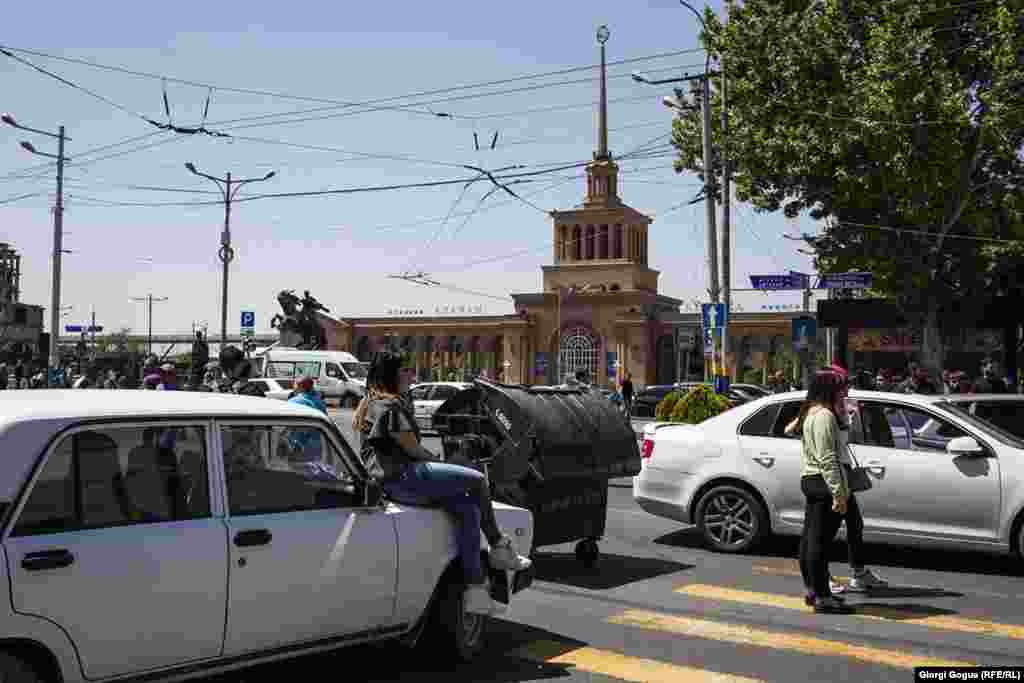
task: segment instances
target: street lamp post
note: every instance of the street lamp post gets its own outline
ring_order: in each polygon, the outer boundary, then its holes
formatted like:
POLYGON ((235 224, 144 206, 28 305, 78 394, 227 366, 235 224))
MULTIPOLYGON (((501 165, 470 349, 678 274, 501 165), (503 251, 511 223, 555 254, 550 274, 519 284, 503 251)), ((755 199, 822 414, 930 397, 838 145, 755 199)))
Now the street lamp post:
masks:
MULTIPOLYGON (((30 142, 22 141, 19 145, 28 152, 57 160, 57 188, 54 211, 53 264, 51 300, 51 330, 49 346, 49 369, 58 368, 60 363, 58 348, 61 308, 60 304, 63 223, 63 184, 64 162, 70 160, 64 156, 65 141, 70 140, 65 134, 65 126, 59 126, 57 134, 21 125, 9 114, 3 114, 0 118, 6 124, 19 129, 58 139, 58 153, 54 155, 38 151, 30 142)), ((48 372, 48 385, 52 374, 48 372)))
POLYGON ((152 355, 153 320, 153 305, 154 301, 159 302, 169 301, 169 297, 155 297, 151 293, 144 297, 132 297, 132 301, 137 302, 148 302, 148 327, 147 350, 147 355, 152 355))
POLYGON ((221 191, 224 199, 225 208, 224 229, 221 236, 221 245, 217 255, 223 266, 221 333, 222 349, 227 343, 228 291, 229 266, 234 257, 234 251, 231 245, 230 222, 231 204, 241 187, 249 183, 269 180, 276 175, 272 170, 263 177, 238 180, 233 178, 230 172, 223 179, 200 172, 190 161, 184 165, 191 173, 208 179, 214 182, 221 191))

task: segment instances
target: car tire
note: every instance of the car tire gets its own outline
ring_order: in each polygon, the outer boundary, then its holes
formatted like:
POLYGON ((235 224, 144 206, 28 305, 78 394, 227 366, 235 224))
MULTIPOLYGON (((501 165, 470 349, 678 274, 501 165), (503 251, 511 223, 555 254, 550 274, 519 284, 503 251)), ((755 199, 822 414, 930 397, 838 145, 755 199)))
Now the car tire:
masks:
POLYGON ((45 679, 30 664, 20 657, 9 652, 0 652, 0 681, 7 683, 45 683, 45 679))
POLYGON ((761 502, 751 493, 745 489, 730 485, 720 485, 713 487, 702 496, 697 505, 696 512, 696 522, 707 544, 719 552, 738 554, 745 553, 756 547, 768 533, 769 527, 768 514, 761 502))
POLYGON ((468 662, 474 659, 483 648, 488 616, 467 613, 464 607, 464 595, 465 585, 461 580, 449 579, 441 589, 431 622, 428 626, 429 651, 441 655, 444 659, 459 662, 468 662))

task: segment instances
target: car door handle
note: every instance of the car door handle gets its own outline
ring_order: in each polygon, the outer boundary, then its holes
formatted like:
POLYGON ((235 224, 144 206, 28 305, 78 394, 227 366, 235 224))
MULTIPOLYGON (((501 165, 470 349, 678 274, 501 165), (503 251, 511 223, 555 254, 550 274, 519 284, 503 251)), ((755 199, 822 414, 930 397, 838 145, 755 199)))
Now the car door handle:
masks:
POLYGON ((74 556, 70 551, 61 549, 28 553, 22 560, 21 565, 26 571, 37 571, 67 567, 74 563, 74 556))
POLYGON ((265 529, 247 530, 238 532, 234 539, 235 545, 241 547, 249 547, 253 546, 266 545, 270 543, 272 539, 272 535, 270 531, 265 529))
POLYGON ((770 467, 774 464, 775 458, 767 453, 760 453, 752 459, 760 464, 765 467, 770 467))
POLYGON ((871 472, 877 474, 883 474, 886 468, 880 461, 874 460, 870 460, 865 463, 864 467, 871 472))

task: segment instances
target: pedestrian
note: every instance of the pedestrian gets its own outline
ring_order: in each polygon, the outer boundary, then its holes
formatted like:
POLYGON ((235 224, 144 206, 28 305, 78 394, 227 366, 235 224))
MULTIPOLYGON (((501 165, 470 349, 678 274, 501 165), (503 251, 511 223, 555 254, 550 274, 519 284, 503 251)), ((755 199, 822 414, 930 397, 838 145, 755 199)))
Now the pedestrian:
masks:
POLYGON ((296 390, 288 400, 289 403, 304 405, 319 410, 326 415, 328 414, 327 406, 314 389, 314 381, 311 376, 305 375, 298 379, 295 384, 296 390))
POLYGON ((8 368, 6 362, 0 362, 0 390, 6 390, 8 386, 8 379, 9 375, 8 368))
POLYGON ((420 444, 420 434, 410 406, 402 401, 399 371, 401 360, 396 354, 382 353, 374 356, 367 378, 367 395, 361 402, 353 417, 353 429, 360 437, 360 451, 368 472, 380 481, 386 494, 396 501, 419 505, 425 500, 438 500, 458 521, 456 540, 465 583, 464 610, 479 614, 491 614, 498 611, 487 589, 486 577, 481 564, 481 530, 490 545, 489 560, 492 568, 500 570, 525 570, 533 563, 516 552, 511 539, 500 531, 495 518, 488 481, 478 470, 441 462, 420 444))
POLYGON ((176 369, 174 365, 170 363, 166 363, 159 367, 159 383, 156 387, 156 390, 169 391, 173 391, 178 390, 176 374, 176 369))
POLYGON ((900 383, 896 389, 896 393, 912 394, 912 393, 932 395, 939 393, 938 389, 930 379, 928 369, 922 366, 915 361, 911 361, 908 365, 909 375, 907 379, 900 383))
POLYGON ((128 388, 128 383, 127 376, 123 374, 119 374, 117 378, 116 383, 118 389, 124 389, 128 388))
MULTIPOLYGON (((846 539, 850 572, 850 582, 845 585, 835 580, 830 574, 829 581, 832 594, 837 595, 847 591, 854 592, 867 592, 873 589, 887 586, 888 582, 866 567, 863 561, 864 549, 863 531, 864 525, 863 518, 855 492, 851 490, 847 501, 847 509, 843 519, 846 529, 846 539)), ((834 363, 828 370, 836 374, 841 384, 839 401, 835 411, 838 425, 839 457, 848 483, 855 465, 849 445, 851 442, 860 443, 863 433, 859 418, 859 410, 856 404, 848 399, 849 383, 845 369, 834 363)))
POLYGON ((109 369, 107 375, 107 377, 102 388, 107 389, 118 389, 117 377, 117 373, 113 369, 109 369))
POLYGON ((985 358, 982 363, 982 375, 974 384, 974 389, 973 393, 985 394, 986 393, 1001 394, 1010 393, 1005 380, 999 374, 999 363, 995 360, 991 358, 985 358))
POLYGON ((801 439, 801 487, 806 503, 799 555, 801 572, 807 591, 805 602, 818 613, 851 613, 851 609, 832 593, 828 568, 829 550, 847 510, 849 490, 839 457, 839 428, 836 414, 842 392, 843 383, 836 373, 828 370, 816 373, 797 417, 786 428, 787 434, 798 434, 801 439))
POLYGON ((624 405, 626 416, 631 415, 631 411, 634 397, 634 387, 631 376, 631 373, 627 372, 622 382, 620 389, 624 405))

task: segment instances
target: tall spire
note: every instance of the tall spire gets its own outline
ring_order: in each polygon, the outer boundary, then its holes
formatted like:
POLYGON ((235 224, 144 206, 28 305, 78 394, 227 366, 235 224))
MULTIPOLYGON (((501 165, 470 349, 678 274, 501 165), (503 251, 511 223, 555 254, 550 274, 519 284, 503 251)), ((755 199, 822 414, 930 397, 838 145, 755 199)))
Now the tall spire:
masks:
POLYGON ((605 45, 610 35, 607 26, 603 25, 598 28, 596 36, 600 46, 601 59, 600 72, 600 97, 598 119, 598 148, 594 159, 607 159, 609 155, 608 150, 607 131, 607 104, 606 81, 606 66, 605 45))

